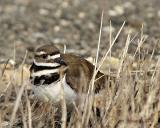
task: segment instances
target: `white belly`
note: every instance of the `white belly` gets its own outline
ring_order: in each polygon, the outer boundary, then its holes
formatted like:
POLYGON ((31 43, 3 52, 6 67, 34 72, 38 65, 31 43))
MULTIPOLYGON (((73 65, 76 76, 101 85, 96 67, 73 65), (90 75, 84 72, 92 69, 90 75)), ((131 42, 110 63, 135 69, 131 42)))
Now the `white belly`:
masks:
POLYGON ((74 93, 74 89, 73 91, 70 86, 66 83, 65 76, 64 76, 62 80, 63 81, 56 82, 58 83, 53 83, 49 85, 43 85, 37 86, 33 85, 33 90, 36 96, 42 100, 47 102, 50 101, 54 103, 56 103, 60 101, 62 96, 61 85, 62 83, 64 90, 64 96, 67 104, 73 103, 77 98, 77 95, 75 91, 74 93))

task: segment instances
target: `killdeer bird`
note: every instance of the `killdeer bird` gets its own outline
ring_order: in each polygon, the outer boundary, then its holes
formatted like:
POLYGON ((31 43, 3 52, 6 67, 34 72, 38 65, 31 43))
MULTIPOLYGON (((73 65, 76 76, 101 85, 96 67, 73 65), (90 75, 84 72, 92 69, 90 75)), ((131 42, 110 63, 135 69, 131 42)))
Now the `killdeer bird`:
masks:
MULTIPOLYGON (((30 71, 30 79, 33 86, 33 90, 36 96, 41 99, 45 101, 51 101, 54 103, 56 103, 60 101, 61 84, 63 86, 64 90, 64 94, 66 102, 66 104, 69 104, 75 102, 78 98, 80 96, 83 94, 87 93, 90 84, 94 71, 94 65, 92 64, 88 61, 78 56, 71 54, 67 54, 61 53, 59 49, 55 46, 53 44, 49 45, 45 45, 38 48, 35 52, 33 63, 31 66, 30 71)), ((95 79, 96 79, 95 84, 95 93, 97 93, 102 89, 105 87, 106 76, 102 73, 99 70, 98 72, 95 79)))

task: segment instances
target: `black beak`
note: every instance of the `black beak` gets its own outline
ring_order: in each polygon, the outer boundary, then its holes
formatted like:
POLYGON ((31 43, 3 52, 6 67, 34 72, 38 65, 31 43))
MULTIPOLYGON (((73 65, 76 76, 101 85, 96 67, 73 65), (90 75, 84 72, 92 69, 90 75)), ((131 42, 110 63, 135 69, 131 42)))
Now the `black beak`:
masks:
POLYGON ((63 65, 67 66, 67 65, 63 59, 59 57, 59 58, 54 59, 54 62, 59 63, 61 65, 63 65))

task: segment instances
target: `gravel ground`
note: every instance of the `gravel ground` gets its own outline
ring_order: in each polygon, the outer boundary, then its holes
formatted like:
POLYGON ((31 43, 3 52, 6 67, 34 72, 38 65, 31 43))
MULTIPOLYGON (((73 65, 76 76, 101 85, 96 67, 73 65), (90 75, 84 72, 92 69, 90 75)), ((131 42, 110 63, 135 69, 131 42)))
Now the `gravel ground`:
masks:
POLYGON ((29 50, 27 62, 29 64, 32 57, 32 52, 35 48, 41 44, 50 43, 55 43, 63 47, 64 43, 67 47, 67 51, 75 53, 85 57, 90 56, 94 57, 96 52, 99 33, 101 14, 103 9, 104 13, 104 16, 102 33, 101 46, 101 56, 109 46, 109 22, 111 19, 113 30, 112 28, 114 37, 125 20, 126 22, 125 26, 114 46, 112 52, 113 56, 119 57, 120 53, 125 45, 126 38, 129 31, 131 32, 131 38, 137 35, 134 39, 134 41, 130 44, 129 53, 134 53, 137 46, 138 39, 140 38, 141 32, 141 27, 143 23, 143 32, 144 36, 148 38, 144 43, 143 47, 144 51, 151 54, 154 47, 155 51, 155 55, 159 55, 160 43, 158 42, 160 35, 160 10, 159 8, 160 4, 160 0, 141 0, 137 1, 131 0, 117 0, 113 1, 107 0, 91 0, 65 0, 67 1, 59 0, 1 0, 0 3, 0 62, 5 61, 9 58, 13 58, 14 48, 15 46, 16 50, 16 58, 17 62, 21 62, 26 50, 29 50))

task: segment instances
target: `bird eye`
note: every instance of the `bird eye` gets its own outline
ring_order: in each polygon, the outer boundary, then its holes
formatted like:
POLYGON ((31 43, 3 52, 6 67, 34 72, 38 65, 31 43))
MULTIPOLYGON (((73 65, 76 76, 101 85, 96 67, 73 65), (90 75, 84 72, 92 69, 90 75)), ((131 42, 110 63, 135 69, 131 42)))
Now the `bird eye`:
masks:
POLYGON ((42 57, 44 59, 48 58, 47 57, 47 54, 43 54, 42 57))

